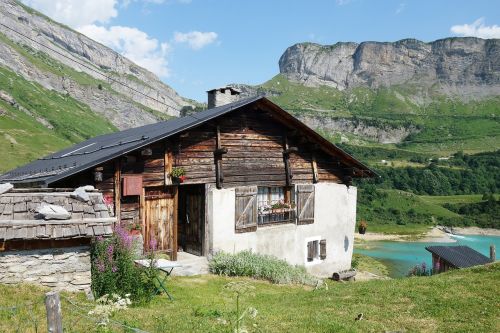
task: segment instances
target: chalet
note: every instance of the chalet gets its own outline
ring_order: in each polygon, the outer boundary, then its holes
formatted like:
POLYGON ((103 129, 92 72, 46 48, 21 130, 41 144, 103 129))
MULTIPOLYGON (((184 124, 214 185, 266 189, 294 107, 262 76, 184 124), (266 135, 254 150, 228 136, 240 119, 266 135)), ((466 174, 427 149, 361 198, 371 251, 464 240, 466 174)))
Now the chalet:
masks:
POLYGON ((439 273, 447 271, 451 269, 464 268, 490 263, 495 261, 494 252, 494 247, 490 247, 490 254, 491 258, 489 258, 467 246, 429 246, 425 249, 432 254, 433 269, 439 273))
POLYGON ((153 236, 158 242, 160 250, 167 252, 175 261, 179 250, 202 256, 209 256, 219 250, 234 252, 249 249, 259 253, 274 255, 295 264, 305 265, 312 273, 329 275, 333 272, 350 268, 356 215, 357 189, 351 185, 353 178, 372 177, 374 172, 263 96, 240 98, 237 90, 225 87, 209 91, 209 109, 180 118, 96 137, 35 161, 0 176, 0 183, 11 182, 15 187, 68 188, 91 185, 102 192, 104 199, 120 223, 130 229, 140 229, 147 245, 153 236))

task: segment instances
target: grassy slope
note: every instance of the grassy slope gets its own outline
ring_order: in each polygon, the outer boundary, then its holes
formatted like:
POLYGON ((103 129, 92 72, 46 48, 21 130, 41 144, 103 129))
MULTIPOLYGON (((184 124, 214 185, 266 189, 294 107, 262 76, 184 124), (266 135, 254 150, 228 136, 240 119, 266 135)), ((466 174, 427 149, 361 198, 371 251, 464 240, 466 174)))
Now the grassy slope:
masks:
MULTIPOLYGON (((371 90, 364 88, 356 88, 346 92, 341 92, 333 88, 323 86, 316 88, 307 87, 289 81, 281 75, 278 75, 258 88, 264 91, 272 92, 274 96, 269 97, 275 102, 297 115, 306 114, 333 118, 344 117, 362 120, 366 123, 382 127, 416 126, 422 131, 413 135, 405 142, 390 148, 444 156, 460 150, 470 153, 500 149, 500 130, 497 119, 500 114, 500 97, 492 98, 484 101, 465 103, 435 94, 431 90, 424 93, 432 95, 432 102, 423 107, 414 102, 415 96, 420 94, 421 88, 410 86, 401 86, 371 90)), ((358 137, 355 142, 362 145, 381 146, 358 137)))
POLYGON ((398 233, 393 231, 400 231, 405 234, 414 234, 424 232, 429 226, 438 223, 440 220, 449 218, 460 219, 460 215, 450 211, 438 204, 423 199, 419 196, 411 193, 397 190, 377 190, 382 195, 371 200, 366 200, 362 189, 359 194, 360 198, 358 206, 357 216, 358 220, 366 220, 371 227, 369 231, 376 231, 390 233, 398 233), (378 227, 374 228, 375 224, 378 227), (413 227, 408 225, 414 225, 413 227))
POLYGON ((7 69, 0 67, 0 87, 15 99, 17 103, 28 110, 35 116, 39 116, 49 121, 54 128, 49 130, 32 117, 26 114, 19 109, 0 100, 0 108, 6 112, 1 116, 0 127, 2 138, 0 142, 0 151, 3 156, 9 156, 8 160, 3 158, 0 164, 0 172, 6 171, 17 166, 72 144, 103 133, 108 133, 117 129, 110 122, 93 112, 88 106, 77 101, 69 96, 52 91, 48 91, 38 84, 28 81, 7 69))
MULTIPOLYGON (((494 332, 500 330, 500 311, 498 307, 498 281, 500 277, 500 263, 488 266, 456 271, 430 277, 348 283, 329 283, 329 290, 312 291, 298 286, 279 286, 255 280, 209 276, 173 278, 168 284, 176 300, 170 301, 164 296, 155 298, 151 304, 130 309, 116 314, 113 319, 150 332, 231 332, 230 327, 221 322, 234 317, 234 298, 227 298, 222 291, 225 284, 234 281, 247 281, 256 287, 255 297, 244 297, 242 307, 253 306, 259 311, 255 322, 246 321, 250 332, 372 332, 395 331, 420 332, 494 332), (364 319, 360 321, 353 320, 360 313, 364 313, 364 319)), ((45 331, 43 294, 45 290, 27 285, 17 286, 0 286, 1 305, 5 307, 30 302, 34 303, 31 315, 26 308, 16 312, 0 310, 0 331, 11 331, 34 332, 33 319, 37 320, 39 333, 45 331)), ((76 309, 63 299, 62 303, 63 323, 66 332, 95 332, 89 318, 78 317, 76 309)), ((81 304, 88 304, 83 294, 75 295, 67 295, 81 304)), ((113 333, 124 331, 113 326, 113 333)))

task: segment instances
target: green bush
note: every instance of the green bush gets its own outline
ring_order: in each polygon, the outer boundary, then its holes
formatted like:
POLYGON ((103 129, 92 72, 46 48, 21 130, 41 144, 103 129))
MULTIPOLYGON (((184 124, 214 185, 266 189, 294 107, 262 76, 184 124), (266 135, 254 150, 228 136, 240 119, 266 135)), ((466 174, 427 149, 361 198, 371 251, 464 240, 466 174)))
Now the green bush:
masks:
POLYGON ((307 273, 306 269, 302 266, 293 266, 284 261, 272 256, 252 253, 251 251, 243 251, 235 254, 231 254, 223 252, 219 252, 210 260, 209 265, 210 272, 214 274, 230 276, 245 276, 267 280, 273 283, 282 284, 294 284, 317 285, 320 280, 307 273))
MULTIPOLYGON (((153 292, 154 285, 153 280, 156 273, 150 269, 141 269, 135 265, 134 260, 132 238, 123 228, 117 226, 110 238, 106 238, 98 237, 93 240, 91 248, 91 286, 93 294, 96 299, 106 295, 116 294, 121 296, 130 295, 130 299, 136 303, 141 303, 149 301, 153 292)), ((151 250, 151 260, 154 260, 154 252, 151 250)))

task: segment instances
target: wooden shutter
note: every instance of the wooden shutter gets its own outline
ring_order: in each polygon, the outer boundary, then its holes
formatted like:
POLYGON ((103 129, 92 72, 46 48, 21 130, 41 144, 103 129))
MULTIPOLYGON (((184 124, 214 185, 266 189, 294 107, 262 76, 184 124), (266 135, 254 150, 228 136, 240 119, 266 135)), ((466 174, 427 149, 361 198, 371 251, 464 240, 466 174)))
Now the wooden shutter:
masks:
POLYGON ((320 259, 322 260, 326 259, 326 239, 324 239, 320 241, 320 259))
POLYGON ((307 261, 309 262, 313 261, 314 257, 314 242, 312 241, 307 243, 307 261))
POLYGON ((301 225, 302 224, 310 224, 314 223, 314 185, 297 185, 297 224, 301 225))
POLYGON ((235 228, 236 232, 242 232, 255 231, 257 227, 258 210, 257 207, 257 194, 258 190, 257 186, 246 186, 244 187, 237 187, 235 190, 236 195, 235 210, 235 228))

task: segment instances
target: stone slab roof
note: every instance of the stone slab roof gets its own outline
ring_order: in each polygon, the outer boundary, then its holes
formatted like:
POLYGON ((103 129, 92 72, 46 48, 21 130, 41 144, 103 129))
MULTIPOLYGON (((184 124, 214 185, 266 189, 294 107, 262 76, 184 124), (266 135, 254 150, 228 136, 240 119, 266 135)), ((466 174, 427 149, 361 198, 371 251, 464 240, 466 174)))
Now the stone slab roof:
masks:
POLYGON ((80 237, 90 237, 111 234, 113 225, 117 218, 111 216, 101 194, 97 192, 89 193, 90 199, 87 203, 70 197, 71 192, 67 191, 57 192, 53 191, 49 192, 39 191, 30 192, 14 190, 0 195, 0 240, 66 239, 80 237), (71 215, 71 219, 61 220, 45 220, 40 218, 36 212, 37 208, 45 204, 57 205, 65 208, 71 215))

